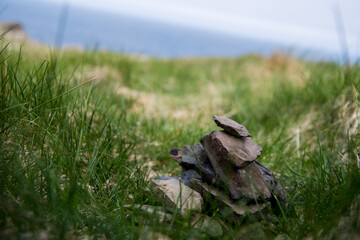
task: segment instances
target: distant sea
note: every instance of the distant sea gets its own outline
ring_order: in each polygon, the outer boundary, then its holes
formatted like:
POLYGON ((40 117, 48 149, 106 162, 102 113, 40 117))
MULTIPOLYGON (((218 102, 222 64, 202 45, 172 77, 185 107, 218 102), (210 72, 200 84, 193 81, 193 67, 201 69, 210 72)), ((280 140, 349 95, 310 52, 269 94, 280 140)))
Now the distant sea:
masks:
POLYGON ((0 4, 0 22, 8 21, 21 23, 29 37, 35 41, 53 46, 65 47, 70 46, 78 46, 85 49, 109 50, 128 54, 145 55, 163 58, 204 57, 236 57, 248 54, 254 54, 269 55, 277 51, 290 52, 299 56, 315 59, 336 59, 333 55, 314 50, 294 48, 277 43, 262 40, 230 35, 155 21, 137 17, 87 9, 73 6, 29 0, 3 0, 0 4))

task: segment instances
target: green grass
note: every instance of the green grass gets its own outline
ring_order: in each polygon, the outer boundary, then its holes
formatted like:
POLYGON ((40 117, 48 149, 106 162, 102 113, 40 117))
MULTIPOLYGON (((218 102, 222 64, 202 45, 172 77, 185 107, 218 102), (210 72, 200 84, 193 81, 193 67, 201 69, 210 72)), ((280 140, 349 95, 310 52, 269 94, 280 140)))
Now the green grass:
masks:
POLYGON ((3 239, 36 239, 40 237, 74 239, 88 237, 93 238, 136 239, 150 236, 150 232, 164 234, 173 239, 209 239, 209 232, 194 229, 192 216, 180 216, 178 212, 164 207, 161 199, 157 199, 148 188, 146 164, 159 175, 175 175, 182 171, 168 155, 170 148, 197 143, 202 136, 218 128, 212 121, 212 115, 226 115, 246 126, 263 150, 259 161, 274 172, 284 188, 291 203, 291 208, 255 218, 251 216, 234 222, 227 222, 215 211, 211 217, 222 224, 225 239, 237 239, 243 237, 253 239, 271 239, 285 233, 290 239, 317 238, 352 238, 360 235, 360 174, 358 164, 359 139, 358 112, 360 80, 360 66, 344 67, 333 63, 307 62, 280 55, 267 58, 251 55, 233 59, 182 59, 166 60, 126 56, 114 53, 67 50, 51 50, 25 43, 22 50, 2 39, 0 58, 0 233, 3 239), (132 204, 154 205, 172 213, 171 218, 163 223, 158 216, 123 206, 132 204))

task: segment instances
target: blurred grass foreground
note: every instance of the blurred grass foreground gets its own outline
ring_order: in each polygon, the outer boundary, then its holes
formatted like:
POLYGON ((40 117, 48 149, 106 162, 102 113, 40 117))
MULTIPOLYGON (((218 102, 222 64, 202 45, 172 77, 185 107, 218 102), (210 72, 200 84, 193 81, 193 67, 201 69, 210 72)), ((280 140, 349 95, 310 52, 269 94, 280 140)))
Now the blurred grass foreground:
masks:
MULTIPOLYGON (((2 239, 206 239, 215 237, 205 228, 195 226, 193 216, 184 216, 164 206, 163 201, 149 191, 149 178, 178 174, 181 170, 169 156, 169 149, 198 142, 200 137, 214 130, 212 115, 223 115, 235 120, 247 127, 263 150, 259 161, 274 172, 286 191, 291 207, 280 215, 274 212, 258 217, 249 216, 235 221, 227 221, 214 211, 209 217, 220 224, 222 231, 220 239, 354 239, 360 237, 359 107, 360 69, 358 65, 344 66, 327 62, 309 62, 276 53, 269 58, 253 55, 230 59, 178 59, 168 60, 131 56, 107 52, 51 49, 25 40, 8 40, 2 37, 0 45, 0 234, 2 239), (146 212, 134 206, 152 205, 167 213, 165 218, 156 212, 146 212)), ((204 208, 202 215, 208 214, 204 208)))

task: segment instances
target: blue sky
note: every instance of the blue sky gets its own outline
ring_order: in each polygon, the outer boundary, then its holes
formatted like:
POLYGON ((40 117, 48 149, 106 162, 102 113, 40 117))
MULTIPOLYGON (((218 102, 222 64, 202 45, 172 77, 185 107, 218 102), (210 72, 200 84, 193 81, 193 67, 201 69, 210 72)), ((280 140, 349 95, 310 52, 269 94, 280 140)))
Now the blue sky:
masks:
POLYGON ((100 0, 47 0, 56 2, 67 3, 71 5, 103 10, 118 13, 123 13, 161 21, 200 28, 237 35, 253 37, 280 42, 296 46, 322 49, 335 52, 339 52, 339 41, 335 23, 334 8, 340 9, 345 29, 347 42, 350 52, 359 56, 360 48, 360 0, 304 0, 300 1, 282 0, 258 0, 254 1, 214 0, 179 0, 175 1, 165 0, 100 0))

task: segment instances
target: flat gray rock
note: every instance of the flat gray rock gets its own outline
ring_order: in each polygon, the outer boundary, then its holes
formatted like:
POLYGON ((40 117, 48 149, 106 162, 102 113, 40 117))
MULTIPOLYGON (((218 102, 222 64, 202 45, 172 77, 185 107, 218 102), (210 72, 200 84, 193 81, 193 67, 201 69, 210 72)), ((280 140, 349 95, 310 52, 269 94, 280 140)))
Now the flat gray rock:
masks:
POLYGON ((204 181, 214 184, 218 183, 216 177, 216 173, 202 145, 200 144, 196 144, 192 146, 185 145, 183 149, 173 148, 170 152, 170 156, 178 162, 181 167, 185 170, 194 170, 198 172, 201 176, 204 181))
POLYGON ((218 126, 222 128, 228 133, 236 137, 240 137, 238 138, 245 137, 251 137, 251 136, 247 129, 242 125, 232 120, 225 117, 219 116, 214 115, 213 117, 214 121, 218 126))
POLYGON ((275 179, 272 173, 262 165, 255 161, 257 155, 252 153, 257 151, 260 156, 261 147, 254 143, 247 143, 249 138, 245 138, 239 139, 221 131, 216 131, 203 137, 201 141, 208 156, 216 172, 219 176, 222 182, 224 182, 232 200, 247 199, 271 199, 275 184, 275 179), (249 148, 252 149, 249 154, 249 148))
POLYGON ((193 179, 191 182, 192 186, 196 191, 200 193, 205 201, 209 201, 210 199, 214 199, 222 203, 223 207, 227 207, 231 209, 236 215, 241 216, 245 216, 247 215, 256 213, 263 210, 267 207, 270 206, 270 202, 266 202, 255 204, 245 204, 245 203, 241 201, 235 202, 231 201, 225 193, 221 191, 217 188, 213 186, 203 182, 197 179, 193 179))
POLYGON ((176 208, 180 209, 181 213, 184 214, 190 210, 197 211, 201 211, 203 202, 203 200, 200 194, 184 184, 180 181, 176 179, 170 178, 172 179, 160 180, 152 180, 152 187, 154 192, 160 197, 165 199, 165 202, 168 207, 176 208))
POLYGON ((260 163, 257 161, 255 161, 255 164, 262 178, 266 184, 266 186, 270 188, 272 196, 272 199, 277 200, 278 200, 280 204, 288 208, 289 203, 286 197, 286 195, 281 185, 276 179, 273 173, 268 169, 260 163))
POLYGON ((271 190, 272 192, 272 186, 275 184, 273 180, 274 178, 273 174, 269 175, 268 176, 267 171, 265 175, 261 167, 256 163, 258 162, 254 162, 242 169, 238 169, 230 178, 231 183, 233 184, 235 188, 242 197, 242 198, 259 200, 263 198, 269 200, 272 196, 271 190))
POLYGON ((191 185, 191 180, 194 179, 201 179, 201 176, 194 170, 187 170, 183 172, 180 175, 176 176, 166 177, 168 176, 162 176, 154 178, 156 180, 168 180, 173 179, 181 181, 185 185, 190 187, 191 185))
POLYGON ((238 138, 231 135, 223 131, 215 131, 210 134, 205 136, 200 140, 206 152, 209 157, 212 164, 216 171, 216 168, 213 161, 217 161, 220 164, 224 162, 229 163, 238 168, 244 167, 253 161, 261 154, 262 148, 254 142, 252 141, 250 137, 246 137, 238 138), (210 156, 210 153, 213 157, 213 160, 210 156))
POLYGON ((195 170, 190 169, 190 170, 185 171, 183 172, 178 176, 180 181, 185 184, 185 185, 190 187, 191 185, 191 180, 194 179, 199 179, 200 181, 201 177, 195 170))
MULTIPOLYGON (((234 169, 228 168, 226 175, 226 184, 228 188, 230 195, 233 200, 237 200, 241 199, 249 201, 252 200, 265 200, 269 201, 278 200, 283 206, 287 206, 288 202, 285 194, 281 186, 277 181, 273 173, 257 161, 255 161, 247 166, 241 169, 234 169)), ((210 186, 214 188, 210 193, 209 191, 207 197, 212 196, 220 196, 221 194, 226 195, 219 190, 212 186, 210 186)), ((223 202, 227 202, 225 197, 220 197, 223 202)), ((195 183, 192 179, 191 184, 195 183)), ((194 189, 199 192, 198 188, 194 189)))
POLYGON ((221 181, 224 182, 224 186, 226 190, 228 190, 231 197, 231 198, 235 200, 240 199, 241 195, 233 185, 231 179, 231 177, 235 174, 235 170, 233 166, 224 157, 224 159, 218 156, 219 152, 214 148, 213 147, 214 143, 213 145, 211 134, 205 136, 200 140, 216 172, 216 175, 220 177, 221 181))

